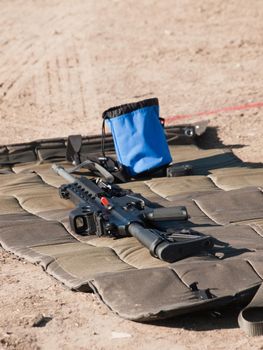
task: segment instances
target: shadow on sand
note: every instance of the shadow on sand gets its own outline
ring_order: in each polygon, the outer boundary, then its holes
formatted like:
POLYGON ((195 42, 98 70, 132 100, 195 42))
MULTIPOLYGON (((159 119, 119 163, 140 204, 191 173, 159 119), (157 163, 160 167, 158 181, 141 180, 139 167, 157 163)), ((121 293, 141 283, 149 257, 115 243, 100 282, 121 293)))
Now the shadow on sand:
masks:
POLYGON ((179 316, 164 320, 159 320, 149 324, 153 325, 172 328, 182 328, 186 330, 193 331, 207 331, 219 329, 234 329, 239 328, 238 321, 238 315, 242 308, 239 306, 229 306, 224 308, 220 308, 220 312, 216 311, 201 311, 198 313, 193 313, 179 316))
MULTIPOLYGON (((207 149, 205 150, 212 149, 234 149, 238 149, 246 147, 248 145, 242 144, 233 144, 225 145, 219 137, 218 132, 218 128, 216 127, 207 127, 206 131, 201 135, 197 138, 196 142, 198 146, 202 149, 207 149)), ((255 168, 256 167, 262 167, 263 163, 244 162, 243 164, 246 166, 255 168)), ((236 155, 235 158, 239 159, 236 155)))

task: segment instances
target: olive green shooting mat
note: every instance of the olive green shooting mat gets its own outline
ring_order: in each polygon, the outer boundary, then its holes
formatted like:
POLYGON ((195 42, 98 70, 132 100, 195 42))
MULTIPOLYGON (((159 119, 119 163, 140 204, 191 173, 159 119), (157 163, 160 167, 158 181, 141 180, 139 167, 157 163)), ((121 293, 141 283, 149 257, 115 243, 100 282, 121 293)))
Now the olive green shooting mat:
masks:
MULTIPOLYGON (((69 213, 74 207, 73 203, 59 198, 58 189, 65 181, 51 170, 51 166, 54 162, 70 167, 65 159, 66 149, 66 139, 41 140, 23 144, 0 146, 0 243, 4 249, 43 267, 45 271, 73 290, 85 292, 93 292, 113 311, 122 317, 141 322, 171 317, 195 311, 211 310, 235 303, 247 305, 239 315, 239 324, 249 334, 254 335, 261 334, 263 330, 263 294, 262 290, 263 268, 263 167, 249 165, 242 162, 227 148, 210 149, 200 149, 195 142, 197 137, 186 140, 176 136, 176 128, 168 128, 167 133, 173 162, 179 164, 189 164, 193 166, 193 173, 189 175, 165 178, 150 178, 128 182, 120 186, 139 193, 152 202, 166 207, 180 205, 186 205, 190 216, 189 221, 180 225, 214 237, 216 244, 211 252, 200 253, 195 256, 170 264, 155 258, 133 237, 115 239, 108 237, 80 236, 71 231, 68 218, 69 213)), ((100 152, 100 136, 84 137, 81 152, 82 159, 95 152, 100 152)), ((111 136, 106 136, 106 148, 108 152, 114 151, 111 136)), ((166 228, 174 223, 162 223, 166 228)))

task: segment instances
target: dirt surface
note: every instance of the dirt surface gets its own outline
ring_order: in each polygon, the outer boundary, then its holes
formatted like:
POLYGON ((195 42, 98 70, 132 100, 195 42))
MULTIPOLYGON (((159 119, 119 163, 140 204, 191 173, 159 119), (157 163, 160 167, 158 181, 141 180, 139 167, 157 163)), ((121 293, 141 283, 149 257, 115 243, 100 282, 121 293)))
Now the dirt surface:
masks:
MULTIPOLYGON (((137 1, 92 1, 32 0, 16 1, 0 0, 0 98, 1 144, 20 142, 46 137, 63 136, 79 133, 83 134, 100 133, 101 115, 104 110, 115 105, 155 96, 159 98, 162 116, 190 114, 263 101, 262 83, 263 79, 262 59, 263 47, 262 0, 216 1, 191 0, 137 1)), ((237 310, 226 310, 219 319, 208 314, 186 316, 156 325, 139 324, 124 320, 116 316, 91 294, 74 293, 66 289, 38 267, 22 261, 0 249, 1 288, 0 293, 0 348, 7 349, 176 349, 263 349, 263 337, 248 338, 237 327, 237 310)), ((263 124, 263 108, 248 108, 230 112, 212 113, 209 117, 212 128, 208 134, 209 144, 217 146, 221 144, 230 145, 239 157, 248 162, 262 162, 263 156, 262 128, 263 124)), ((174 123, 196 121, 207 116, 175 119, 174 123)))

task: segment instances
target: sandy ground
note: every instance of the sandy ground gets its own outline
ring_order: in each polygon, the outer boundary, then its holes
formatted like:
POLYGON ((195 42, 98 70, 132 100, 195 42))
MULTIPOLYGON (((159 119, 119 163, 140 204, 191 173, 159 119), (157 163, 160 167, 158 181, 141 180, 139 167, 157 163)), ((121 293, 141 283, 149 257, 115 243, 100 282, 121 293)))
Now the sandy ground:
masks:
MULTIPOLYGON (((44 137, 65 136, 78 133, 85 134, 100 133, 101 115, 104 110, 114 105, 155 96, 159 98, 162 116, 189 114, 263 101, 262 79, 263 27, 263 6, 261 0, 240 1, 168 0, 159 1, 135 0, 90 1, 48 0, 0 0, 0 108, 1 144, 27 141, 44 137)), ((208 314, 186 316, 156 325, 137 324, 119 318, 112 313, 92 295, 70 292, 39 268, 18 259, 0 249, 1 288, 0 293, 0 349, 145 349, 263 349, 263 338, 247 338, 237 327, 237 310, 226 310, 219 319, 208 314), (45 315, 44 323, 41 328, 33 326, 39 315, 45 315)), ((262 162, 263 154, 262 128, 263 124, 263 109, 251 108, 237 111, 217 113, 209 116, 212 128, 209 132, 209 142, 217 146, 221 143, 233 146, 234 152, 243 160, 251 162, 262 162)), ((195 121, 203 117, 192 117, 184 121, 195 121)))

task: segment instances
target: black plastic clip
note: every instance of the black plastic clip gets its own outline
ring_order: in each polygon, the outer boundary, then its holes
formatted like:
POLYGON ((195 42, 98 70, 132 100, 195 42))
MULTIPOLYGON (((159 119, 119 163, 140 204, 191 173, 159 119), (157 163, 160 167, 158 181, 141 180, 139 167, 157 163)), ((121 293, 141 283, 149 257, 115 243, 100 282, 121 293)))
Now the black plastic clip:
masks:
POLYGON ((190 289, 195 293, 198 298, 202 300, 206 300, 211 299, 217 297, 211 293, 209 288, 205 289, 202 290, 198 288, 198 282, 193 282, 190 286, 189 284, 190 289))
POLYGON ((175 163, 176 164, 172 164, 167 167, 166 174, 167 177, 176 177, 181 176, 192 175, 193 173, 193 168, 191 165, 187 164, 182 165, 178 165, 175 163))
POLYGON ((80 135, 70 135, 67 140, 66 159, 74 165, 78 165, 81 163, 80 156, 80 151, 82 144, 82 136, 80 135))

